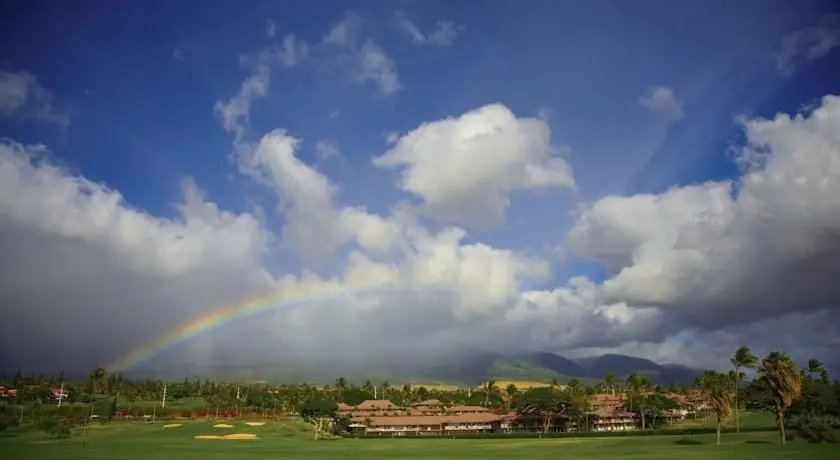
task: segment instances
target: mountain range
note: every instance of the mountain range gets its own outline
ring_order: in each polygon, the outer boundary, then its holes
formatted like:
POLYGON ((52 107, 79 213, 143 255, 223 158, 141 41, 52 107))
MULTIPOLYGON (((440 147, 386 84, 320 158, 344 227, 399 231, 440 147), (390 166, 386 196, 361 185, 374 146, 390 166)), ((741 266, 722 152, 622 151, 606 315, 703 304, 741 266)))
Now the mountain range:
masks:
POLYGON ((324 357, 302 361, 275 363, 241 363, 229 366, 220 365, 192 367, 182 365, 170 367, 144 367, 125 374, 130 377, 153 378, 184 378, 187 371, 193 377, 221 380, 328 383, 342 376, 353 382, 374 381, 388 381, 393 384, 422 382, 444 384, 475 385, 490 379, 549 382, 555 379, 562 382, 575 378, 586 384, 601 382, 606 374, 610 373, 622 380, 632 373, 648 376, 656 384, 689 384, 703 371, 675 364, 659 364, 644 358, 615 354, 610 354, 574 360, 553 353, 538 351, 523 351, 505 354, 475 349, 454 351, 445 357, 426 359, 415 357, 411 359, 388 356, 366 357, 363 363, 338 358, 324 357))

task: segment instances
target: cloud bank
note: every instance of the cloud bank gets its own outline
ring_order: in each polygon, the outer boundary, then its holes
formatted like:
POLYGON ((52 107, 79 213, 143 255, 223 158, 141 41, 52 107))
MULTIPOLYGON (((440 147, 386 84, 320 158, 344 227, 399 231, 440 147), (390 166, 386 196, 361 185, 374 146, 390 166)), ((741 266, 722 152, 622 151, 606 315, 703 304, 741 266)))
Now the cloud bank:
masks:
MULTIPOLYGON (((328 355, 362 356, 383 350, 421 350, 428 358, 459 343, 499 350, 539 349, 580 356, 608 351, 631 353, 684 364, 720 366, 719 358, 745 342, 761 351, 777 345, 802 354, 825 356, 840 345, 840 288, 831 275, 840 272, 840 96, 826 96, 809 112, 739 120, 747 141, 736 158, 742 170, 738 179, 675 187, 656 195, 607 196, 580 208, 570 232, 556 236, 575 257, 599 261, 609 274, 603 282, 579 275, 553 287, 550 260, 474 240, 471 231, 505 223, 512 194, 544 189, 574 190, 574 173, 544 120, 519 116, 500 102, 421 124, 404 135, 395 135, 386 150, 372 159, 374 166, 393 173, 395 185, 410 196, 378 214, 360 205, 339 205, 340 190, 331 179, 298 156, 304 140, 279 127, 249 142, 246 127, 251 104, 269 91, 272 67, 295 65, 286 50, 307 56, 293 39, 284 40, 277 53, 262 54, 237 95, 214 106, 222 128, 232 134, 237 171, 274 195, 282 228, 270 228, 257 214, 223 210, 190 178, 182 182, 183 197, 172 216, 156 216, 135 208, 115 190, 53 163, 46 146, 0 141, 0 293, 6 314, 0 339, 1 358, 12 366, 44 368, 101 365, 193 318, 256 296, 282 298, 285 292, 347 288, 347 296, 298 303, 207 335, 188 345, 194 362, 213 362, 253 353, 313 359, 328 355), (293 272, 272 272, 266 259, 287 253, 303 268, 293 272), (357 292, 352 287, 365 284, 404 285, 416 288, 357 292)), ((358 58, 367 45, 355 46, 353 18, 331 29, 324 42, 358 58)), ((641 103, 674 116, 679 106, 672 94, 654 90, 641 103)), ((358 61, 381 69, 382 60, 358 61)))

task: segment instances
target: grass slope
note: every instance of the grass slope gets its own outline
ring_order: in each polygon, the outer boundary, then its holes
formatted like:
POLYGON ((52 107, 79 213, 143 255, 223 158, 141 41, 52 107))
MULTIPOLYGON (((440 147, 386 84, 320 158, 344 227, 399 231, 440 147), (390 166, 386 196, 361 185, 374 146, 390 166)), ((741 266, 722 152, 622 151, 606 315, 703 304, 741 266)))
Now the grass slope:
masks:
POLYGON ((71 439, 59 441, 43 441, 37 432, 5 432, 0 437, 0 450, 4 458, 35 460, 113 460, 143 460, 154 458, 196 460, 327 459, 432 459, 439 460, 527 458, 533 460, 564 458, 601 460, 662 458, 688 460, 746 460, 801 459, 826 460, 840 458, 840 445, 809 445, 801 441, 794 441, 783 449, 778 445, 776 433, 727 434, 723 438, 723 446, 715 447, 713 436, 655 436, 626 438, 473 439, 395 439, 313 441, 307 427, 298 422, 293 425, 289 419, 259 427, 249 427, 242 421, 229 422, 234 428, 213 428, 215 422, 187 421, 180 427, 163 429, 163 424, 127 423, 89 427, 84 448, 78 433, 71 439), (261 439, 238 441, 193 439, 201 435, 222 435, 234 433, 253 433, 261 439))

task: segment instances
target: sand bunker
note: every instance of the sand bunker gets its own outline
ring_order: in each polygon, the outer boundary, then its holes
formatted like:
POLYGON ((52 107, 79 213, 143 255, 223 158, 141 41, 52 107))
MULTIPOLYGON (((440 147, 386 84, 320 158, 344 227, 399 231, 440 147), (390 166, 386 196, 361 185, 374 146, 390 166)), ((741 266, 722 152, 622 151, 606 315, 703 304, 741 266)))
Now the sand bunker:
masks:
POLYGON ((257 427, 258 426, 263 426, 266 424, 263 422, 246 422, 245 424, 249 426, 257 427))
POLYGON ((184 425, 182 424, 167 424, 162 426, 164 427, 162 428, 169 428, 180 427, 184 425))
POLYGON ((225 440, 250 440, 259 439, 256 435, 249 433, 238 433, 236 434, 231 434, 222 436, 208 435, 203 435, 195 436, 194 439, 202 439, 225 440))
POLYGON ((233 428, 233 425, 225 424, 217 424, 212 427, 216 428, 233 428))

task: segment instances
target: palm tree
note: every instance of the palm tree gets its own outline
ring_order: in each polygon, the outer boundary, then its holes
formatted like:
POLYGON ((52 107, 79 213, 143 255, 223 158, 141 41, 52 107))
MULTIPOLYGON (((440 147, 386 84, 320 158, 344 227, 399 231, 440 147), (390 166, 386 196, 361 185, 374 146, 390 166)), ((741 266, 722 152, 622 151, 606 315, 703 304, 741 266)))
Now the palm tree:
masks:
POLYGON ((485 400, 485 407, 489 407, 489 402, 490 394, 498 391, 499 389, 497 385, 495 380, 489 380, 484 384, 485 400))
POLYGON ((606 373, 604 377, 604 383, 608 391, 615 395, 615 390, 616 378, 614 374, 610 373, 606 373))
POLYGON ((625 385, 627 390, 628 388, 630 407, 632 408, 634 407, 633 403, 633 399, 634 393, 636 393, 639 387, 640 383, 639 376, 634 373, 629 375, 626 379, 625 385))
POLYGON ((740 432, 738 397, 738 388, 743 374, 739 371, 743 368, 755 368, 758 364, 758 359, 747 346, 742 346, 736 350, 734 357, 730 359, 730 361, 734 367, 734 400, 735 410, 736 432, 740 432))
POLYGON ((408 405, 411 401, 412 391, 412 389, 410 384, 404 384, 402 388, 402 397, 404 405, 408 405))
POLYGON ((773 351, 761 361, 758 371, 761 380, 771 391, 775 405, 777 421, 780 431, 780 441, 783 446, 786 442, 784 423, 785 409, 802 396, 802 376, 799 370, 788 355, 779 351, 773 351))
POLYGON ((807 372, 809 374, 809 378, 813 379, 815 374, 817 374, 822 382, 828 384, 828 377, 827 372, 824 367, 823 363, 816 359, 813 358, 808 361, 808 365, 807 372))
POLYGON ((731 380, 729 376, 724 374, 713 371, 707 371, 698 379, 701 392, 703 393, 716 417, 717 426, 716 433, 716 445, 719 446, 721 437, 721 428, 731 416, 733 411, 733 401, 731 389, 731 380))
POLYGON ((507 402, 507 412, 510 412, 510 408, 513 400, 519 391, 517 387, 514 383, 509 383, 506 388, 507 402))
POLYGON ((335 383, 335 387, 337 391, 337 396, 336 400, 341 403, 341 397, 342 391, 346 389, 347 385, 347 380, 344 376, 337 378, 335 383))
POLYGON ((645 376, 637 376, 636 383, 636 391, 639 392, 638 400, 639 408, 639 412, 641 416, 642 430, 646 429, 647 404, 649 395, 652 389, 652 384, 649 378, 645 376))
POLYGON ((89 377, 89 381, 91 392, 92 394, 101 393, 105 393, 107 388, 105 384, 107 381, 108 374, 106 370, 102 367, 98 367, 92 371, 89 377))

